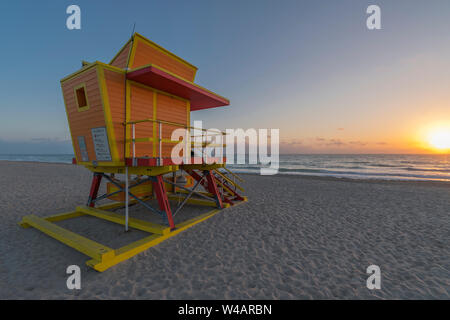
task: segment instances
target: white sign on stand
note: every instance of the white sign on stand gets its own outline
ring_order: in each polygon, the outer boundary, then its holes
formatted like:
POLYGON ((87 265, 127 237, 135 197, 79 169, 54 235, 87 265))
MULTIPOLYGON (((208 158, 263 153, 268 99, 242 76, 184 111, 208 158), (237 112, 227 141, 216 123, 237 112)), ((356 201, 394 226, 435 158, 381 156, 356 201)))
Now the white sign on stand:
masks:
POLYGON ((80 150, 81 156, 83 162, 87 162, 89 161, 88 154, 85 141, 85 137, 83 136, 79 136, 77 137, 78 141, 78 145, 80 150))
POLYGON ((92 128, 91 130, 94 147, 97 161, 112 161, 111 157, 108 140, 107 132, 105 127, 101 127, 97 128, 92 128))

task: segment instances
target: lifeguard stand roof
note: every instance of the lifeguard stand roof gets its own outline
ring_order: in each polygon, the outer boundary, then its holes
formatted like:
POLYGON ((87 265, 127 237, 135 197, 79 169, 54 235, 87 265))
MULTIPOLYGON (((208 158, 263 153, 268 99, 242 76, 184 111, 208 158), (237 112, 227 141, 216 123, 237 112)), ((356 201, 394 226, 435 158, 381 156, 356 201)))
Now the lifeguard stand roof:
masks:
POLYGON ((197 68, 188 62, 139 34, 135 33, 110 62, 111 65, 118 67, 127 69, 127 79, 140 83, 191 101, 191 111, 199 110, 229 105, 229 100, 194 83, 195 76, 197 68), (143 57, 149 56, 149 53, 153 53, 154 61, 149 61, 143 57))

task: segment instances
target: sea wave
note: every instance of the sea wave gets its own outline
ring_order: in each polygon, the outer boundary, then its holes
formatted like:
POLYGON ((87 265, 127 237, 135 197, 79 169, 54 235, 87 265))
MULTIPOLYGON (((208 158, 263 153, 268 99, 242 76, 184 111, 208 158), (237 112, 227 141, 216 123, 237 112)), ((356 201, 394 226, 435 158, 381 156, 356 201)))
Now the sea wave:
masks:
MULTIPOLYGON (((393 156, 387 157, 385 156, 381 157, 373 156, 372 162, 368 161, 343 161, 339 156, 322 158, 315 156, 318 161, 314 162, 310 158, 304 159, 300 155, 297 161, 290 160, 285 162, 280 158, 278 173, 284 175, 309 175, 322 176, 341 177, 357 179, 407 180, 429 180, 450 181, 450 165, 445 165, 446 161, 442 162, 442 158, 438 158, 430 157, 430 161, 420 161, 427 164, 427 166, 406 166, 393 156), (384 163, 380 160, 386 161, 384 163)), ((259 174, 261 166, 255 165, 231 165, 230 167, 238 172, 259 174)), ((418 161, 411 158, 409 162, 418 161)))
MULTIPOLYGON (((307 175, 341 177, 356 179, 413 180, 433 180, 450 181, 450 156, 442 155, 280 155, 279 162, 271 165, 274 166, 279 165, 278 174, 285 175, 307 175)), ((0 155, 0 160, 19 161, 49 162, 58 163, 71 163, 73 155, 68 154, 42 155, 17 154, 13 155, 0 155)), ((231 164, 230 162, 226 165, 235 172, 259 174, 262 164, 231 164)))

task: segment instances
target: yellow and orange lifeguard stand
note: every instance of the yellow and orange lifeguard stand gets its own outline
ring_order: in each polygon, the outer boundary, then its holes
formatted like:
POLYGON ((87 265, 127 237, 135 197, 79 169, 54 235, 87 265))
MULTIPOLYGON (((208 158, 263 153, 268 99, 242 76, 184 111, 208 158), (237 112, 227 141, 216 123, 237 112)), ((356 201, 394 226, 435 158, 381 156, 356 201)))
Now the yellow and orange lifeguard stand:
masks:
POLYGON ((222 209, 248 200, 239 193, 244 190, 238 185, 237 180, 242 180, 225 167, 226 160, 223 156, 207 158, 202 150, 207 146, 207 138, 198 145, 190 140, 190 112, 228 105, 227 99, 195 84, 196 67, 139 34, 135 33, 116 55, 109 64, 96 61, 92 63, 83 62, 80 70, 62 79, 61 83, 75 156, 74 163, 84 166, 94 174, 86 206, 78 206, 74 211, 41 218, 34 215, 24 216, 20 224, 24 227, 33 227, 91 257, 87 264, 97 270, 102 271, 214 215, 222 209), (58 226, 52 222, 87 215, 124 225, 127 231, 129 227, 152 233, 148 237, 117 249, 110 248, 58 226), (202 205, 216 207, 214 210, 175 225, 173 217, 186 204, 202 205), (136 203, 162 216, 164 224, 158 224, 129 217, 129 203, 136 203), (172 139, 172 133, 179 128, 186 129, 189 134, 184 140, 185 147, 178 154, 178 158, 172 157, 172 149, 181 141, 172 139), (105 195, 97 195, 103 179, 108 181, 105 195), (125 215, 118 214, 107 209, 125 207, 125 215), (115 201, 101 206, 96 206, 97 201, 108 199, 115 201), (172 210, 170 200, 178 200, 176 210, 172 210), (115 174, 125 174, 125 181, 118 180, 115 174), (157 199, 157 208, 149 204, 150 199, 157 199), (200 155, 192 151, 200 148, 200 155))

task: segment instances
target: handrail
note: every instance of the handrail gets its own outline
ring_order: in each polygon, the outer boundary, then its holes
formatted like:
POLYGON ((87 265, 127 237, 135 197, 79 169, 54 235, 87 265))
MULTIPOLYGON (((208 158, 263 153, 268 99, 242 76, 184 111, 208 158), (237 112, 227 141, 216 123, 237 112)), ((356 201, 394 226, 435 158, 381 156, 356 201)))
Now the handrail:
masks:
MULTIPOLYGON (((226 143, 220 144, 204 142, 197 142, 191 141, 191 146, 206 147, 222 147, 220 146, 226 147, 226 143)), ((142 138, 135 138, 134 141, 135 143, 150 142, 159 142, 158 138, 149 137, 146 137, 142 138)), ((178 140, 162 139, 163 144, 164 143, 170 143, 174 144, 179 143, 184 141, 178 140)), ((133 142, 133 139, 126 139, 127 144, 128 143, 133 142)), ((192 141, 192 137, 191 135, 191 139, 192 141)))
MULTIPOLYGON (((140 120, 128 121, 123 122, 124 126, 131 125, 132 127, 132 137, 130 142, 129 139, 125 139, 125 144, 132 142, 132 162, 135 166, 136 152, 136 147, 135 145, 141 138, 136 139, 136 130, 135 128, 137 124, 142 123, 150 122, 154 123, 158 123, 159 130, 158 131, 158 138, 152 137, 145 138, 153 142, 158 141, 159 143, 159 163, 162 163, 162 124, 165 124, 184 128, 188 129, 200 130, 204 132, 208 132, 206 136, 189 136, 190 139, 187 139, 186 144, 186 148, 188 145, 188 141, 193 138, 196 140, 197 137, 202 139, 212 135, 226 135, 228 134, 219 130, 214 130, 199 128, 188 126, 182 124, 169 121, 152 119, 149 118, 140 120)), ((208 144, 207 141, 203 142, 199 142, 202 147, 202 157, 206 157, 204 148, 208 146, 225 147, 225 145, 221 144, 208 144)), ((191 141, 190 147, 200 144, 197 141, 191 141)))
POLYGON ((232 171, 225 167, 222 168, 224 169, 234 177, 238 179, 241 182, 245 182, 245 180, 240 177, 236 174, 232 172, 232 171))
POLYGON ((234 185, 234 187, 239 189, 243 192, 245 191, 244 188, 243 188, 238 184, 234 181, 231 180, 223 174, 223 173, 216 169, 213 170, 226 181, 230 183, 232 185, 234 185))
POLYGON ((137 124, 147 122, 154 122, 162 124, 166 124, 180 127, 185 128, 193 129, 197 130, 206 131, 209 133, 211 132, 215 132, 219 133, 223 135, 227 135, 227 133, 219 130, 215 130, 199 128, 188 126, 182 124, 169 121, 152 119, 148 118, 148 119, 137 120, 125 122, 123 124, 125 125, 132 124, 137 124))

